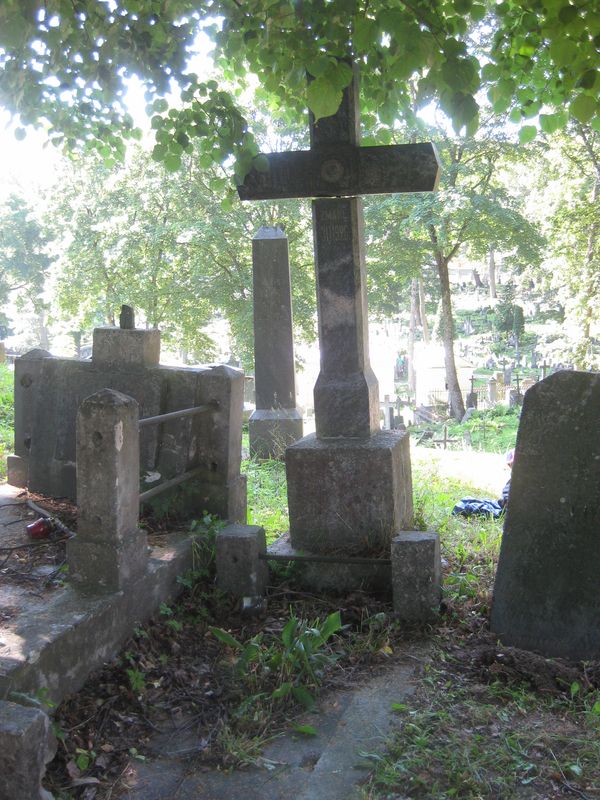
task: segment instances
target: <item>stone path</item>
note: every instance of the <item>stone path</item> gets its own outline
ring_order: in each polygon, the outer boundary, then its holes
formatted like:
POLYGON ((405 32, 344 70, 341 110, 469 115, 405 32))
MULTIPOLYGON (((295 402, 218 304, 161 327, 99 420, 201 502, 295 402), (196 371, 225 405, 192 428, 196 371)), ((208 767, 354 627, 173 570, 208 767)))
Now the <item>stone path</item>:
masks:
POLYGON ((169 744, 162 738, 160 744, 162 755, 137 765, 129 777, 132 788, 120 796, 129 800, 286 800, 358 800, 361 795, 360 785, 366 780, 370 766, 362 754, 382 752, 396 716, 391 704, 406 702, 415 689, 423 665, 429 658, 429 645, 412 643, 406 647, 411 651, 395 657, 394 661, 383 673, 364 681, 356 689, 330 693, 322 699, 317 710, 302 717, 297 724, 310 724, 319 731, 316 736, 304 736, 290 732, 273 741, 264 751, 264 768, 252 768, 225 773, 196 765, 177 756, 178 747, 184 747, 184 742, 175 731, 169 744))

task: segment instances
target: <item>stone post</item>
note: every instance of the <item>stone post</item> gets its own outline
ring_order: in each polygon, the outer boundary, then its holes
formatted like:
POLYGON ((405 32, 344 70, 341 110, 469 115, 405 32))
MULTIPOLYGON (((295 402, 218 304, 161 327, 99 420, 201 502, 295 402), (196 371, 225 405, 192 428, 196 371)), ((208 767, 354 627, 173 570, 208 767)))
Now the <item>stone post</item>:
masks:
POLYGON ((41 787, 41 780, 44 774, 46 763, 52 759, 56 751, 56 740, 51 731, 51 725, 48 716, 40 709, 28 707, 8 701, 0 701, 0 773, 3 777, 0 781, 0 800, 52 800, 52 795, 41 787))
POLYGON ((71 577, 76 586, 87 592, 118 591, 146 574, 148 555, 146 534, 138 528, 139 494, 139 407, 135 400, 117 391, 104 389, 89 397, 81 404, 77 418, 77 496, 79 515, 77 537, 68 542, 67 553, 71 577))
POLYGON ((487 386, 488 394, 488 401, 491 406, 495 406, 498 401, 497 384, 497 380, 493 377, 491 377, 488 382, 487 386))
POLYGON ((7 456, 7 483, 19 487, 24 487, 28 485, 30 454, 34 421, 34 412, 36 400, 43 388, 40 380, 45 359, 53 359, 48 351, 40 349, 35 349, 15 360, 14 377, 14 454, 7 456))
POLYGON ((250 454, 262 458, 283 458, 286 446, 303 437, 302 417, 296 407, 295 372, 292 321, 292 308, 287 236, 277 227, 261 227, 253 240, 253 287, 256 409, 249 418, 250 454))
POLYGON ((413 622, 426 622, 438 613, 441 600, 441 562, 439 538, 437 532, 403 531, 393 538, 391 544, 393 603, 395 613, 403 620, 413 622))

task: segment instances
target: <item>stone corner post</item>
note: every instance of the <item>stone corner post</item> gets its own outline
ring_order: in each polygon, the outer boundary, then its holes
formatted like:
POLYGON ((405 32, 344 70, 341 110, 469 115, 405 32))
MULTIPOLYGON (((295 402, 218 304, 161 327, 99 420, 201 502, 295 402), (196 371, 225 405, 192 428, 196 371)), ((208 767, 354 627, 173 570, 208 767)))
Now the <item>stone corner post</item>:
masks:
POLYGON ((67 553, 71 576, 76 586, 86 592, 119 591, 146 573, 148 554, 146 534, 138 529, 139 495, 139 406, 133 398, 113 390, 103 389, 82 401, 77 417, 77 497, 79 516, 77 537, 68 542, 67 553))

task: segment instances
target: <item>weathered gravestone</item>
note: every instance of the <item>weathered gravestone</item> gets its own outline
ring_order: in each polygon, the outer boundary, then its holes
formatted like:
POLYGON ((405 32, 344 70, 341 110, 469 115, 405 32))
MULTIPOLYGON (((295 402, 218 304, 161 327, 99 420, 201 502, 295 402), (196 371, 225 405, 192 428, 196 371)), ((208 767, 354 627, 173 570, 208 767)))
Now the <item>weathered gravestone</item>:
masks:
MULTIPOLYGON (((76 498, 75 436, 77 411, 85 398, 103 389, 113 389, 135 399, 139 404, 142 418, 202 405, 210 406, 208 413, 167 422, 140 430, 140 468, 156 480, 165 480, 193 469, 199 470, 194 481, 189 482, 185 495, 191 508, 198 506, 225 519, 246 521, 246 477, 240 474, 244 374, 226 366, 180 368, 160 366, 160 331, 126 328, 98 328, 94 330, 92 360, 60 359, 43 350, 34 350, 15 360, 15 454, 8 457, 8 482, 43 494, 76 498)), ((133 310, 127 307, 121 319, 125 326, 133 325, 133 310)))
POLYGON ((261 458, 282 458, 287 446, 302 437, 303 429, 302 418, 296 406, 295 378, 290 275, 287 236, 277 227, 261 227, 253 240, 253 293, 256 407, 249 420, 249 435, 250 453, 261 458))
POLYGON ((600 374, 561 371, 534 385, 526 392, 518 433, 508 509, 496 579, 490 626, 504 644, 537 651, 547 656, 580 659, 600 659, 600 374))
POLYGON ((359 195, 396 192, 431 191, 437 186, 439 166, 432 144, 360 148, 357 71, 345 91, 337 114, 317 121, 310 117, 311 150, 267 155, 268 170, 253 170, 239 189, 241 199, 316 198, 312 204, 321 369, 314 390, 316 432, 287 448, 286 455, 291 546, 312 553, 359 554, 388 553, 393 534, 412 526, 412 490, 408 434, 398 431, 379 431, 378 383, 369 363, 363 211, 359 195))

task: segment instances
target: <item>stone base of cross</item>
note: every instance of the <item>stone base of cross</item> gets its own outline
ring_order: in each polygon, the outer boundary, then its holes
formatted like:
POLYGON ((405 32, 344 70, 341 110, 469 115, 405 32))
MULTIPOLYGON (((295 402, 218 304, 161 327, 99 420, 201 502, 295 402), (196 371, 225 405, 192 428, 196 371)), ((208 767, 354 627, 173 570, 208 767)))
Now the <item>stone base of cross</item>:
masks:
POLYGON ((412 527, 412 488, 408 435, 401 431, 380 431, 378 384, 369 362, 363 210, 360 194, 433 191, 438 182, 439 164, 432 144, 360 147, 357 72, 344 93, 342 103, 335 115, 317 121, 310 117, 311 150, 266 155, 267 171, 251 171, 238 191, 242 200, 312 197, 320 359, 320 372, 314 389, 316 432, 287 447, 286 456, 291 543, 294 547, 318 553, 368 554, 387 553, 394 533, 412 527))

